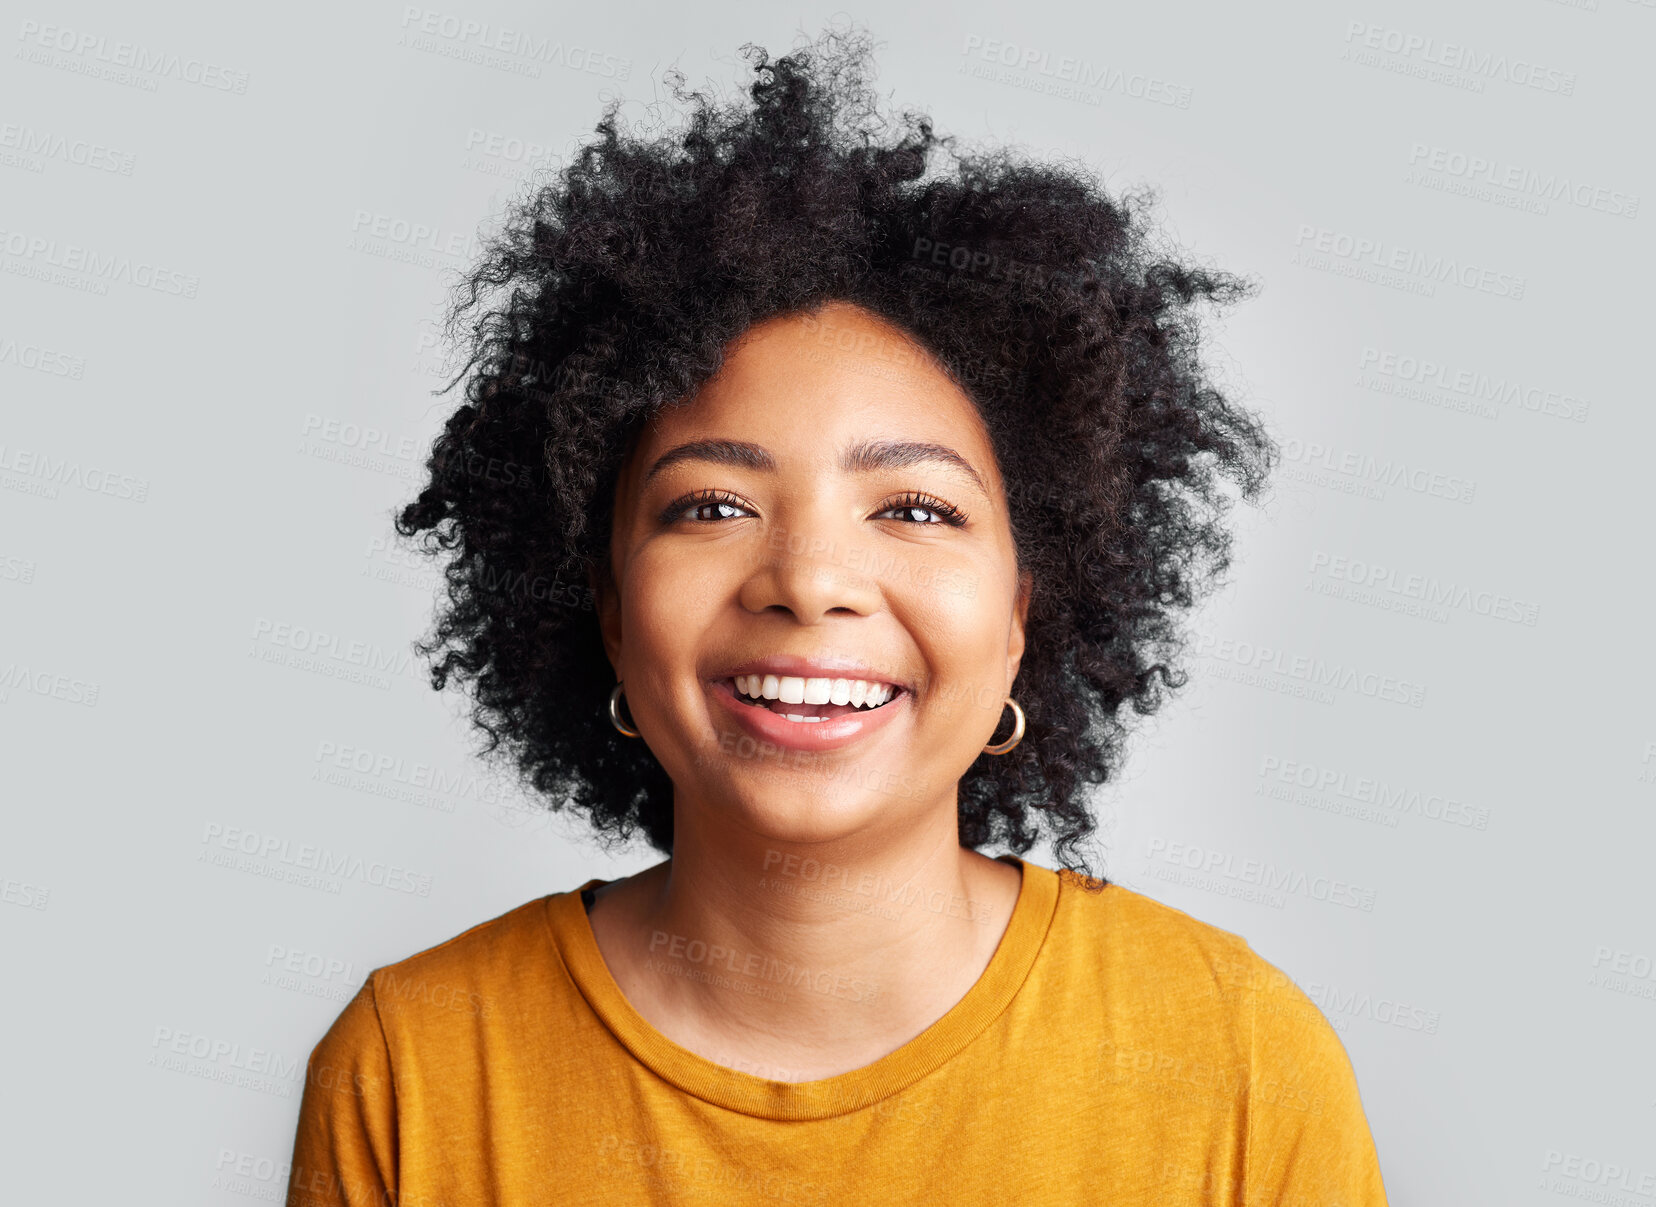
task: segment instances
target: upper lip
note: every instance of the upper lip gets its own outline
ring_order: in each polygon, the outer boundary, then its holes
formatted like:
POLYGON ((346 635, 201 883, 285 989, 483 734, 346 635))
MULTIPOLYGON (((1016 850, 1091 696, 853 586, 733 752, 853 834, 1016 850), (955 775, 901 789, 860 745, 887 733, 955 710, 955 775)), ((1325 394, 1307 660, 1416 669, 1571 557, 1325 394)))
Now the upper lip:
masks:
POLYGON ((805 678, 864 680, 909 689, 909 684, 888 672, 879 670, 852 659, 828 656, 805 657, 779 654, 744 661, 724 671, 714 678, 726 679, 749 674, 767 674, 805 678))

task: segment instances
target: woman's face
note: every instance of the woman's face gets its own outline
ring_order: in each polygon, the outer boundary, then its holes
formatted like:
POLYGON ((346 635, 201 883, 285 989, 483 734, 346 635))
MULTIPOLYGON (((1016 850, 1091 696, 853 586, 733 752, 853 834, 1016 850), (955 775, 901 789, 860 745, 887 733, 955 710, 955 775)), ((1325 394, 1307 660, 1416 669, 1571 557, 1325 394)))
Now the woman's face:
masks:
POLYGON ((811 315, 786 316, 757 325, 736 342, 718 376, 687 402, 652 418, 623 466, 616 492, 611 563, 616 592, 602 594, 599 620, 635 728, 675 783, 675 827, 732 827, 774 841, 808 842, 907 830, 945 815, 952 829, 958 780, 986 744, 1010 733, 1011 711, 1002 712, 1021 658, 1028 593, 1020 588, 1003 486, 988 434, 970 400, 896 329, 861 308, 833 302, 811 315), (876 708, 881 688, 864 693, 858 679, 899 689, 876 708))

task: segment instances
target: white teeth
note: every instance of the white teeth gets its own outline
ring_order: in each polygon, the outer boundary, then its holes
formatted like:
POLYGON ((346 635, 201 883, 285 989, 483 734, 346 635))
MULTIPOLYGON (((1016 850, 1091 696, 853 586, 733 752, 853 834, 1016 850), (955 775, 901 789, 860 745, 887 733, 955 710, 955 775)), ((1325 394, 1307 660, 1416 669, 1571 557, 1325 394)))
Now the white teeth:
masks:
MULTIPOLYGON (((756 699, 778 700, 783 703, 796 703, 850 705, 860 708, 873 708, 888 702, 897 690, 889 684, 857 679, 810 678, 753 673, 734 677, 731 681, 740 694, 756 699)), ((801 716, 797 714, 781 714, 792 719, 815 721, 823 718, 801 716)))

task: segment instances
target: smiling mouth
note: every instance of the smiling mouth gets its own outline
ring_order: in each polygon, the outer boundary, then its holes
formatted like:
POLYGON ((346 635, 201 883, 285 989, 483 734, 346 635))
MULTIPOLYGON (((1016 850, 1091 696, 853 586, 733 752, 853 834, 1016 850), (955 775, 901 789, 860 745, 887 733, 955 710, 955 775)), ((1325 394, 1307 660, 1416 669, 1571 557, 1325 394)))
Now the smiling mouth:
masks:
POLYGON ((723 683, 743 706, 766 709, 791 722, 802 724, 816 724, 848 715, 872 712, 889 705, 906 691, 897 685, 855 680, 800 679, 795 677, 753 674, 724 679, 723 683))

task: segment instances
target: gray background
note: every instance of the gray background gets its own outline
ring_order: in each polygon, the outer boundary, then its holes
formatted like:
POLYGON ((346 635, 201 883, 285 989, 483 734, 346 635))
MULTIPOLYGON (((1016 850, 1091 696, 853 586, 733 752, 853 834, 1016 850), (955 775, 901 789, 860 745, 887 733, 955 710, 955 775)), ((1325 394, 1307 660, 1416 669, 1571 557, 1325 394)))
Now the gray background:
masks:
MULTIPOLYGON (((907 0, 849 12, 881 41, 879 86, 961 137, 1081 160, 1114 187, 1156 185, 1168 233, 1200 257, 1261 279, 1264 291, 1211 329, 1221 377, 1267 415, 1287 454, 1266 507, 1238 509, 1238 568, 1199 616, 1191 686, 1140 735, 1124 773, 1100 794, 1102 866, 1112 878, 1245 937, 1318 1000, 1350 1052, 1394 1203, 1656 1203, 1656 918, 1650 885, 1656 791, 1648 536, 1649 352, 1654 1, 1379 4, 951 5, 944 11, 907 0)), ((4 738, 0 887, 9 1076, 0 1111, 13 1202, 236 1203, 279 1196, 307 1052, 367 973, 534 897, 655 863, 650 851, 610 859, 476 764, 457 700, 430 693, 407 647, 428 618, 432 571, 388 544, 390 509, 409 496, 445 411, 434 327, 451 276, 534 167, 555 167, 615 94, 642 118, 672 66, 727 93, 748 78, 734 51, 749 39, 782 54, 834 9, 733 3, 624 9, 448 1, 441 6, 7 4, 0 102, 0 730, 4 738), (307 843, 363 863, 320 888, 283 881, 307 843), (484 49, 464 21, 533 34, 544 57, 484 49)))

